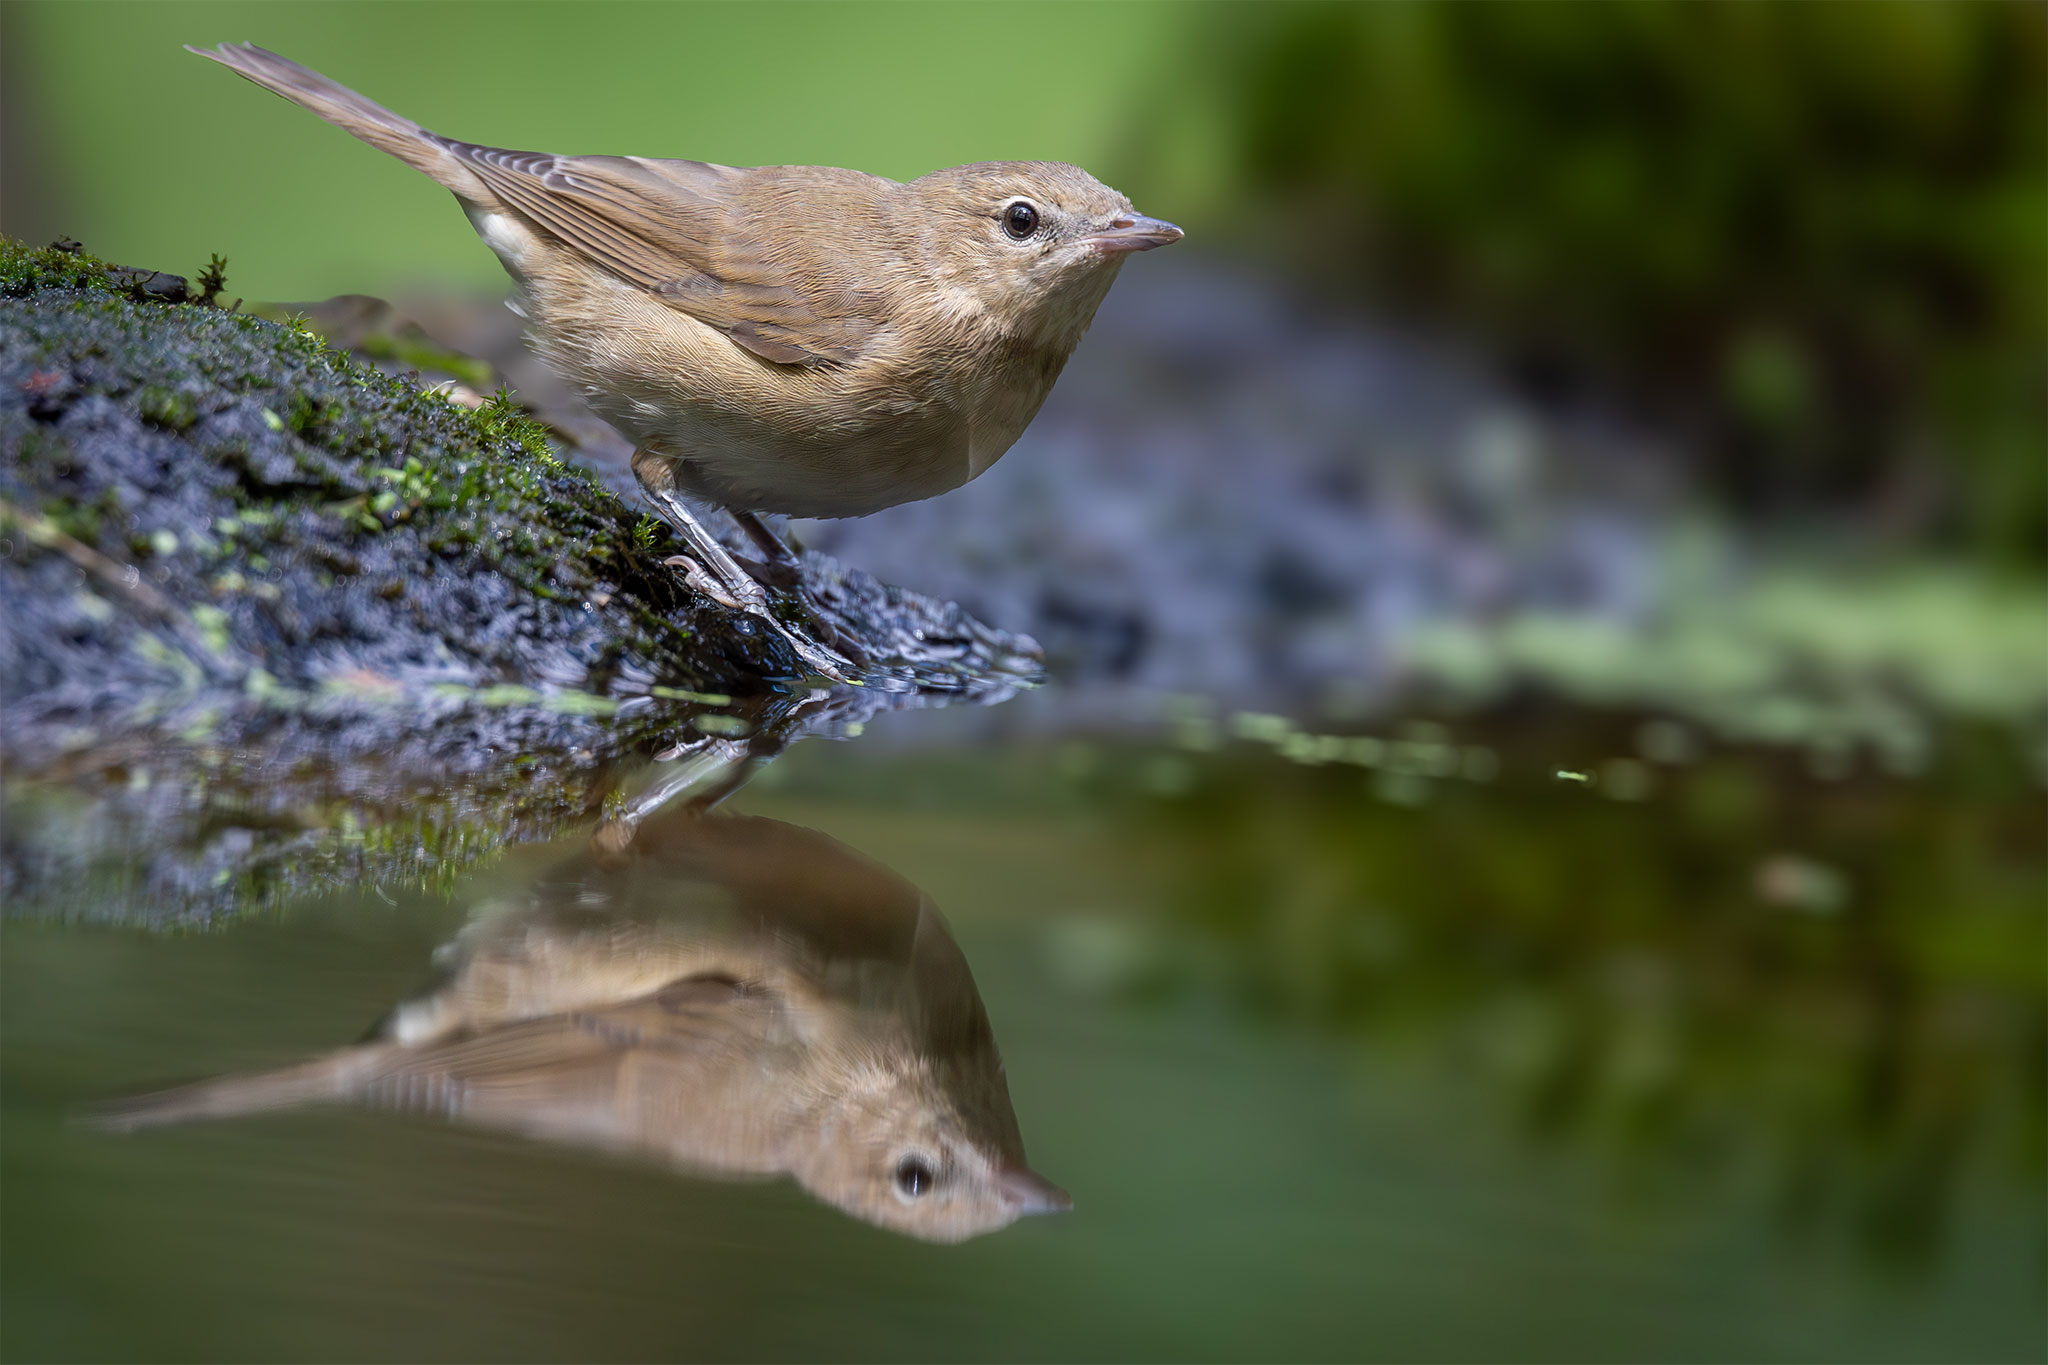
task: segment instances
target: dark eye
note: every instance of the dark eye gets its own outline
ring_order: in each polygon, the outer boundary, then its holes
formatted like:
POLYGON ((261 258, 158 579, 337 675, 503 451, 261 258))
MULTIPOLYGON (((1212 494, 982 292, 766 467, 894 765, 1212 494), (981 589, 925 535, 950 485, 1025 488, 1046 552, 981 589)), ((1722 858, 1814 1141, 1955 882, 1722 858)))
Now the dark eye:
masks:
POLYGON ((895 1169, 895 1181, 898 1189, 907 1198, 915 1199, 924 1195, 932 1186, 935 1172, 924 1158, 913 1156, 904 1158, 895 1169))
POLYGON ((1034 206, 1026 201, 1018 201, 1011 204, 1003 211, 1002 220, 1005 231, 1012 239, 1023 241, 1032 236, 1038 226, 1039 216, 1034 206))

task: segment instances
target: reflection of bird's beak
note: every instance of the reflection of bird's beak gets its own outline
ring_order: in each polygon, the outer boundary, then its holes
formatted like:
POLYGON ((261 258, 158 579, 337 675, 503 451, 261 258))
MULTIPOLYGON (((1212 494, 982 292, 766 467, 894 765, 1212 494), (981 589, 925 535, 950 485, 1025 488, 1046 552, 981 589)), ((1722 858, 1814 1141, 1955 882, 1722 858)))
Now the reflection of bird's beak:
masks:
POLYGON ((1122 214, 1111 221, 1108 227, 1083 239, 1101 253, 1112 254, 1146 250, 1170 244, 1182 238, 1183 231, 1171 223, 1135 214, 1122 214))
POLYGON ((1000 1174, 999 1183, 1005 1202, 1016 1216, 1022 1216, 1070 1211, 1073 1201, 1067 1192, 1029 1169, 1021 1166, 1004 1169, 1000 1174))

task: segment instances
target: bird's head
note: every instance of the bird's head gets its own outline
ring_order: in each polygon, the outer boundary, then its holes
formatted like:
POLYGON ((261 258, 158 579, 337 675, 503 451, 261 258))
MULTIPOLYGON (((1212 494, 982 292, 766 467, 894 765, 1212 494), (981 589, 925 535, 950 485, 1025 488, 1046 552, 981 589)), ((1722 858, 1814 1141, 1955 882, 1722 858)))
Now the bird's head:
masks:
POLYGON ((1183 237, 1180 227, 1136 213, 1129 199, 1074 165, 1049 162, 992 162, 951 168, 924 176, 910 186, 944 285, 966 293, 959 303, 984 308, 1009 329, 1052 342, 1078 340, 1124 260, 1131 253, 1169 244, 1183 237))

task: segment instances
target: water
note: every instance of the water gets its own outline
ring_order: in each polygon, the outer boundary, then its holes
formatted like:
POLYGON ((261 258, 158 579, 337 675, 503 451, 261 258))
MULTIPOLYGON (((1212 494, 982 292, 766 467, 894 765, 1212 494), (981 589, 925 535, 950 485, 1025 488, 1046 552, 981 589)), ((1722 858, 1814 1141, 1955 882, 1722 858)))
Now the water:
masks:
POLYGON ((81 1121, 93 1105, 185 1080, 291 1064, 348 1044, 430 979, 430 957, 479 904, 512 900, 589 848, 589 826, 469 872, 449 896, 389 887, 303 898, 275 915, 207 932, 161 933, 18 914, 6 924, 1 1352, 11 1359, 1314 1358, 2037 1359, 2044 1343, 2037 787, 1947 769, 1920 783, 1791 777, 1769 756, 1732 751, 1643 769, 1617 789, 1606 731, 1472 721, 1385 730, 1443 777, 1286 761, 1257 741, 1006 743, 947 713, 897 713, 854 744, 801 743, 726 804, 837 840, 908 881, 944 910, 985 1006, 1030 1164, 1073 1193, 1074 1210, 942 1246, 855 1219, 786 1181, 706 1180, 636 1155, 380 1110, 310 1107, 114 1135, 81 1121), (1493 758, 1447 767, 1430 745, 1493 758))

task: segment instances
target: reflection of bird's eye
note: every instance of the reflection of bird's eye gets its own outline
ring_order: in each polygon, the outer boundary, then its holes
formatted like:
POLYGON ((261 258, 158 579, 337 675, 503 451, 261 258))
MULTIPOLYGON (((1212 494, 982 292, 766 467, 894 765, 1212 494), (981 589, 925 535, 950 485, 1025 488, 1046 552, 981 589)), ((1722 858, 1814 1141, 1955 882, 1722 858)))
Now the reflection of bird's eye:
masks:
POLYGON ((1029 238, 1037 228, 1039 217, 1037 211, 1029 202, 1020 200, 1009 205, 1003 214, 1002 219, 1006 233, 1013 239, 1021 241, 1029 238))
POLYGON ((921 1197, 930 1189, 934 1179, 934 1173, 930 1164, 921 1157, 913 1156, 904 1158, 898 1165, 895 1172, 895 1179, 898 1190, 906 1197, 913 1199, 921 1197))

